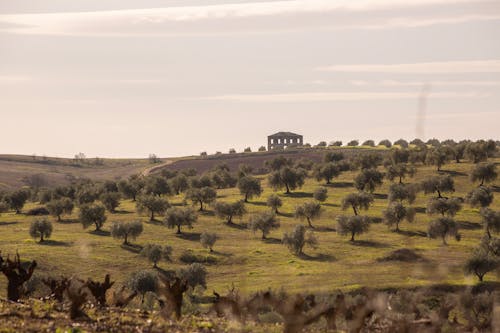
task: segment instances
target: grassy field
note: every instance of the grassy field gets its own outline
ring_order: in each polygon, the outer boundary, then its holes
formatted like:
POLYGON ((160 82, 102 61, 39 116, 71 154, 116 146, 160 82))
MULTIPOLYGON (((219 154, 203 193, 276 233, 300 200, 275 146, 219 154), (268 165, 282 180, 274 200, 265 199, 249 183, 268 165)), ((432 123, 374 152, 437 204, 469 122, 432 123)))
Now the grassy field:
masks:
MULTIPOLYGON (((465 205, 456 217, 461 227, 462 241, 449 240, 449 246, 443 246, 440 240, 426 238, 427 225, 432 218, 424 213, 428 197, 420 192, 414 205, 418 210, 414 224, 402 223, 400 233, 393 232, 383 223, 373 223, 369 232, 358 237, 359 241, 352 243, 335 232, 336 217, 342 214, 352 214, 351 210, 343 212, 340 207, 341 198, 355 190, 351 183, 356 173, 346 171, 328 187, 329 197, 323 205, 323 216, 313 223, 316 227, 315 233, 320 242, 317 250, 305 249, 307 257, 299 258, 291 254, 280 242, 284 232, 292 230, 299 221, 293 217, 294 206, 311 198, 314 189, 323 185, 312 179, 307 179, 305 186, 289 195, 278 192, 284 203, 279 217, 282 227, 271 232, 267 241, 261 241, 260 236, 245 228, 249 215, 255 212, 269 209, 265 204, 267 198, 273 191, 267 184, 267 176, 260 176, 265 189, 263 194, 246 205, 249 213, 240 220, 236 219, 237 227, 230 227, 214 216, 211 206, 200 215, 193 229, 185 229, 183 235, 176 235, 175 230, 164 227, 160 221, 151 223, 146 216, 136 215, 134 201, 124 200, 115 214, 109 214, 104 230, 114 221, 143 220, 145 232, 132 243, 138 246, 122 247, 120 240, 115 240, 106 233, 98 234, 83 229, 77 218, 77 211, 59 224, 53 219, 54 231, 51 240, 39 245, 27 234, 33 217, 8 213, 0 215, 0 249, 4 255, 18 251, 24 260, 36 259, 39 263, 38 273, 76 275, 82 278, 93 277, 100 278, 108 273, 119 282, 124 282, 131 272, 151 267, 149 263, 137 253, 139 247, 147 243, 168 244, 174 248, 174 260, 170 263, 159 263, 163 269, 175 269, 184 265, 178 258, 186 249, 200 255, 213 257, 218 263, 207 266, 209 272, 207 293, 211 293, 213 289, 225 291, 232 283, 244 293, 271 288, 285 288, 291 292, 349 290, 361 287, 395 287, 427 285, 437 283, 474 284, 476 279, 463 274, 463 264, 484 233, 479 223, 480 219, 478 210, 465 205), (378 259, 399 248, 413 249, 428 260, 420 263, 379 262, 378 259), (200 246, 199 235, 206 230, 218 233, 219 239, 214 248, 216 252, 211 254, 200 246)), ((470 182, 468 174, 473 165, 468 163, 451 163, 444 166, 442 172, 454 176, 456 191, 453 196, 464 197, 475 185, 470 182)), ((383 209, 388 205, 387 194, 390 181, 385 181, 383 186, 376 190, 374 206, 366 213, 380 221, 383 209)), ((434 167, 420 166, 415 177, 407 182, 418 182, 437 173, 434 167)), ((237 189, 218 190, 218 200, 236 201, 242 198, 237 189)), ((498 180, 494 187, 496 197, 491 207, 496 210, 500 209, 498 180)), ((183 195, 168 198, 172 204, 183 204, 183 195)), ((0 277, 0 296, 5 296, 5 279, 0 277)), ((492 272, 485 277, 486 281, 499 281, 499 277, 492 272)), ((24 211, 38 204, 31 203, 25 207, 24 211)))

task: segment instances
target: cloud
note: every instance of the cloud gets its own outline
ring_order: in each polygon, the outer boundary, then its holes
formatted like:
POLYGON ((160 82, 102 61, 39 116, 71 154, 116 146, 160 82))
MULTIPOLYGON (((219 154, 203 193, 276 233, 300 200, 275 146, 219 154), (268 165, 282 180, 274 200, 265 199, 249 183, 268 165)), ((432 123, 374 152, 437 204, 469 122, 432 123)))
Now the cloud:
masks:
POLYGON ((397 73, 428 74, 451 73, 481 73, 500 72, 500 60, 497 59, 493 60, 483 60, 461 61, 426 62, 416 63, 394 64, 365 64, 343 65, 335 65, 317 68, 316 70, 334 72, 353 72, 376 73, 397 73))
POLYGON ((491 3, 487 1, 463 0, 380 0, 376 1, 366 0, 290 0, 292 1, 254 2, 213 5, 103 11, 0 15, 0 31, 15 33, 33 34, 111 36, 130 35, 154 35, 162 36, 249 33, 276 31, 287 31, 308 28, 333 29, 373 29, 403 27, 417 27, 438 24, 453 24, 473 21, 492 20, 500 20, 500 14, 492 14, 491 3), (447 10, 434 12, 432 6, 445 6, 447 10), (465 11, 460 5, 475 5, 465 11), (427 12, 413 11, 417 9, 428 8, 427 12))
MULTIPOLYGON (((205 100, 233 102, 311 102, 334 101, 356 101, 389 100, 416 99, 419 97, 419 93, 403 92, 310 92, 306 93, 291 93, 269 94, 232 94, 204 97, 200 99, 205 100)), ((449 91, 445 92, 430 93, 429 98, 450 99, 459 99, 486 98, 490 94, 475 92, 459 92, 449 91)))

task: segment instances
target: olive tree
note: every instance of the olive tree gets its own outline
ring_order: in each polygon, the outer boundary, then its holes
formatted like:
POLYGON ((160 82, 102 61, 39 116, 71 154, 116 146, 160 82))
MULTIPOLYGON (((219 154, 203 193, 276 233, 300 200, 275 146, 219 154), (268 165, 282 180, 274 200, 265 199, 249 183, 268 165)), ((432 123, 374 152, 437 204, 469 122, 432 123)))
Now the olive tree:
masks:
POLYGON ((272 194, 268 197, 267 202, 267 206, 271 208, 274 212, 275 214, 279 214, 278 210, 282 205, 283 204, 281 198, 276 194, 272 194))
POLYGON ((368 210, 370 206, 374 201, 373 196, 367 193, 363 192, 353 193, 349 194, 343 198, 341 205, 342 209, 345 210, 348 208, 352 208, 355 215, 358 215, 359 211, 363 209, 368 210))
POLYGON ((391 184, 389 188, 388 199, 391 202, 398 201, 401 203, 406 200, 411 205, 416 199, 416 193, 417 191, 415 185, 406 184, 394 183, 396 184, 391 184))
POLYGON ((198 203, 200 206, 199 211, 203 211, 204 209, 203 203, 204 204, 209 204, 215 201, 217 194, 216 190, 211 187, 207 186, 200 188, 192 188, 187 191, 186 196, 187 199, 192 201, 194 205, 198 203))
POLYGON ((146 244, 141 251, 141 256, 145 257, 152 263, 154 268, 158 268, 157 264, 162 260, 167 261, 171 261, 171 258, 173 250, 172 247, 166 245, 162 246, 157 244, 146 244))
POLYGON ((141 221, 119 222, 114 221, 111 227, 111 236, 116 239, 123 239, 123 245, 128 245, 129 244, 128 240, 130 239, 135 240, 143 231, 143 225, 141 221))
POLYGON ((437 171, 441 171, 441 167, 449 161, 450 157, 450 153, 449 149, 446 148, 448 147, 438 147, 429 150, 426 155, 426 164, 435 166, 437 167, 437 171))
POLYGON ((363 142, 362 145, 362 146, 375 147, 375 142, 372 140, 367 140, 363 142))
POLYGON ((493 198, 494 198, 492 190, 488 187, 481 186, 481 187, 476 188, 469 192, 464 200, 473 207, 487 207, 493 202, 493 198))
POLYGON ((216 234, 214 233, 207 232, 203 232, 200 236, 200 241, 201 245, 205 248, 207 248, 211 251, 209 252, 213 252, 213 247, 215 244, 218 238, 216 234))
POLYGON ((454 220, 454 219, 450 217, 446 217, 442 216, 430 222, 428 229, 428 236, 431 238, 442 238, 443 245, 447 245, 446 237, 455 237, 458 242, 461 236, 458 231, 458 224, 454 220))
POLYGON ((177 195, 185 191, 189 188, 189 184, 187 176, 181 173, 177 175, 170 180, 170 185, 173 190, 177 195))
POLYGON ((167 200, 156 196, 152 194, 146 194, 138 197, 136 204, 137 211, 142 214, 142 213, 147 212, 150 217, 150 221, 155 221, 155 214, 163 214, 170 206, 167 200))
POLYGON ((153 175, 147 177, 145 183, 144 190, 143 188, 144 193, 149 194, 153 194, 157 196, 167 195, 171 194, 171 189, 169 184, 166 178, 161 176, 153 175))
POLYGON ((416 169, 413 165, 409 165, 405 163, 398 163, 396 164, 390 164, 386 166, 387 174, 386 172, 386 177, 391 181, 392 181, 397 178, 399 179, 399 183, 403 183, 403 179, 407 177, 407 176, 412 177, 416 174, 416 169))
POLYGON ((294 190, 303 186, 306 175, 306 171, 302 169, 288 167, 284 167, 279 170, 272 172, 269 176, 269 183, 272 188, 277 189, 286 188, 287 195, 292 190, 294 190))
POLYGON ((480 182, 479 186, 483 186, 485 182, 491 182, 497 179, 498 174, 496 170, 496 165, 493 163, 484 163, 480 164, 476 164, 471 173, 470 178, 472 182, 480 181, 480 182))
POLYGON ((465 264, 465 272, 468 274, 475 274, 482 283, 484 277, 488 272, 496 270, 500 265, 500 260, 483 249, 479 248, 473 254, 470 258, 468 258, 465 264))
POLYGON ((10 209, 15 210, 16 214, 20 214, 22 209, 24 206, 29 197, 29 191, 25 190, 26 189, 22 189, 10 193, 5 196, 4 197, 5 202, 6 201, 9 206, 10 209))
POLYGON ((309 231, 302 225, 297 225, 292 232, 285 232, 282 239, 282 243, 295 255, 302 255, 304 254, 303 250, 306 245, 314 249, 318 247, 318 241, 313 232, 309 231))
POLYGON ((481 215, 481 221, 483 225, 487 235, 490 240, 492 238, 491 233, 492 231, 497 233, 500 232, 500 213, 499 211, 495 211, 489 208, 482 208, 480 213, 481 215))
POLYGON ((226 224, 233 224, 232 217, 242 217, 246 213, 246 209, 243 201, 239 201, 231 203, 219 201, 214 204, 214 210, 216 215, 221 218, 226 220, 226 224))
POLYGON ((314 166, 313 174, 317 181, 325 180, 327 185, 328 184, 332 184, 331 183, 332 178, 337 177, 340 173, 341 171, 339 167, 336 163, 331 162, 327 162, 327 163, 318 164, 314 166))
POLYGON ((186 226, 192 229, 192 225, 197 221, 197 215, 194 210, 190 207, 172 207, 167 210, 165 215, 164 224, 169 228, 177 228, 176 234, 181 234, 181 227, 186 226))
POLYGON ((144 303, 144 298, 146 293, 151 292, 157 292, 158 288, 158 277, 157 273, 152 271, 146 270, 143 270, 136 272, 131 275, 127 282, 128 287, 137 294, 141 295, 141 302, 144 303))
POLYGON ((426 179, 421 183, 421 188, 425 194, 436 193, 438 194, 438 198, 443 198, 442 193, 450 193, 455 191, 454 182, 452 177, 448 175, 444 176, 433 176, 426 179))
POLYGON ((0 214, 7 212, 9 208, 9 205, 4 201, 0 200, 0 214))
POLYGON ((328 190, 324 187, 318 187, 313 193, 313 198, 318 201, 321 202, 325 202, 328 197, 328 190))
POLYGON ((244 202, 248 202, 248 199, 253 199, 251 198, 260 196, 263 190, 259 180, 256 178, 252 176, 244 176, 239 179, 237 185, 239 190, 242 195, 244 195, 244 202))
POLYGON ((390 140, 386 139, 382 140, 378 143, 378 146, 385 146, 386 148, 390 148, 392 145, 390 140))
POLYGON ((428 202, 426 210, 427 214, 435 214, 437 213, 443 216, 447 216, 452 217, 456 215, 458 211, 462 208, 461 200, 458 198, 431 198, 428 202))
POLYGON ((120 193, 116 192, 105 192, 100 196, 100 200, 108 211, 111 213, 115 213, 117 207, 119 206, 121 197, 120 193))
POLYGON ((266 239, 266 237, 272 229, 276 229, 279 228, 280 224, 276 217, 276 215, 272 212, 267 211, 265 212, 257 213, 251 216, 249 220, 249 228, 255 232, 259 230, 262 232, 262 239, 266 239))
POLYGON ((54 199, 50 201, 46 204, 46 206, 49 212, 52 216, 57 217, 57 221, 61 221, 61 215, 65 214, 70 215, 74 209, 74 205, 72 200, 68 198, 62 198, 60 199, 54 199))
POLYGON ((367 216, 356 215, 352 216, 346 216, 342 215, 337 218, 337 233, 344 236, 347 235, 351 235, 350 241, 353 242, 355 241, 355 236, 363 234, 369 230, 371 219, 367 216))
POLYGON ((361 173, 356 176, 354 180, 355 186, 358 190, 362 191, 366 190, 373 194, 375 188, 382 185, 384 175, 379 171, 375 169, 363 169, 361 173))
POLYGON ((403 148, 408 148, 409 145, 407 141, 403 139, 399 139, 394 142, 394 145, 397 145, 403 148))
POLYGON ((38 219, 33 221, 30 226, 29 233, 31 237, 35 239, 39 238, 39 243, 44 242, 45 237, 46 238, 50 238, 51 235, 53 230, 52 225, 52 223, 48 220, 44 218, 42 219, 38 219))
POLYGON ((320 217, 322 211, 321 210, 321 204, 315 201, 309 201, 295 207, 295 217, 301 220, 307 220, 309 227, 314 228, 314 227, 311 222, 313 220, 320 217))
POLYGON ((95 231, 100 231, 103 225, 107 218, 105 212, 105 207, 100 204, 85 204, 80 207, 80 211, 79 218, 82 224, 85 229, 89 227, 90 225, 95 224, 95 231))
POLYGON ((383 216, 386 224, 390 227, 395 226, 395 231, 399 231, 399 224, 404 220, 409 222, 413 222, 416 212, 412 207, 406 207, 400 202, 391 202, 387 208, 387 209, 383 211, 383 216))
POLYGON ((177 276, 183 280, 186 281, 188 286, 193 289, 198 286, 200 286, 206 290, 206 280, 208 273, 206 269, 202 264, 198 263, 193 263, 186 267, 183 267, 177 270, 177 276))

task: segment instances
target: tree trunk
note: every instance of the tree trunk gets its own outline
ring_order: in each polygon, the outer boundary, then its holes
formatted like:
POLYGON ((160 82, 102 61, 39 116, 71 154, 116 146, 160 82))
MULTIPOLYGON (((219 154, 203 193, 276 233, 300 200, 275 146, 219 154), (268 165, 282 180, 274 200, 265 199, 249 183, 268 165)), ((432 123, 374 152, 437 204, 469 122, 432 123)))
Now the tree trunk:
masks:
POLYGON ((489 227, 486 228, 486 232, 487 234, 489 239, 491 239, 491 234, 489 228, 489 227))
POLYGON ((354 205, 352 207, 355 215, 358 215, 358 213, 354 205))
POLYGON ((154 212, 152 211, 151 210, 150 221, 154 221, 154 212))
POLYGON ((100 226, 96 221, 95 225, 96 227, 95 231, 100 231, 101 229, 100 230, 100 226))
POLYGON ((61 215, 57 215, 57 221, 60 222, 61 222, 61 215))
POLYGON ((203 202, 201 201, 199 201, 200 205, 199 211, 203 211, 203 202))
POLYGON ((314 227, 311 223, 311 221, 309 217, 307 219, 308 224, 310 227, 310 228, 314 229, 314 227))
POLYGON ((128 245, 128 234, 125 234, 124 241, 123 245, 124 243, 124 245, 128 245))
POLYGON ((177 234, 181 234, 181 226, 179 225, 177 225, 177 234))
POLYGON ((287 183, 285 183, 286 189, 286 194, 289 194, 290 192, 290 191, 289 187, 287 183))
POLYGON ((354 236, 355 238, 355 233, 353 232, 351 233, 351 237, 350 241, 353 242, 355 241, 354 236))
POLYGON ((445 238, 446 238, 446 236, 442 236, 443 245, 447 246, 448 245, 445 238))
POLYGON ((266 238, 264 231, 262 233, 262 239, 265 240, 266 238))
POLYGON ((232 223, 232 217, 234 216, 230 215, 228 218, 227 223, 230 224, 232 223))
POLYGON ((247 203, 248 201, 248 193, 245 193, 245 195, 244 202, 247 203))
POLYGON ((41 244, 44 240, 44 236, 42 232, 40 238, 40 242, 41 244))

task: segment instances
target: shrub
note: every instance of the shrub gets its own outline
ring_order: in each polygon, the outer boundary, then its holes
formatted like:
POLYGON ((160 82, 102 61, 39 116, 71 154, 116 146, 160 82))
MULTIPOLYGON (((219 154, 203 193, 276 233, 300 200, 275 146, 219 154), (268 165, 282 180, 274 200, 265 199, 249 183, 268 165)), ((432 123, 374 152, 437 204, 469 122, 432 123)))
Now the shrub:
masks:
POLYGON ((384 146, 388 148, 390 148, 392 145, 390 141, 386 139, 382 140, 378 143, 378 146, 384 146))
POLYGON ((366 146, 373 147, 375 146, 375 142, 372 140, 367 140, 363 142, 362 145, 362 146, 366 146))
POLYGON ((347 146, 352 147, 357 146, 359 145, 359 141, 357 140, 352 140, 348 142, 347 145, 347 146))

